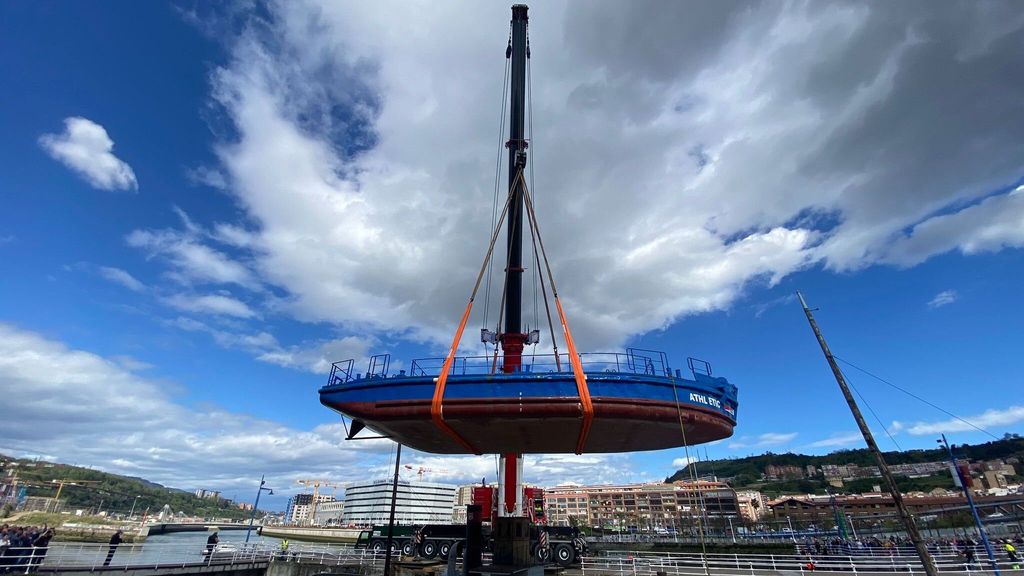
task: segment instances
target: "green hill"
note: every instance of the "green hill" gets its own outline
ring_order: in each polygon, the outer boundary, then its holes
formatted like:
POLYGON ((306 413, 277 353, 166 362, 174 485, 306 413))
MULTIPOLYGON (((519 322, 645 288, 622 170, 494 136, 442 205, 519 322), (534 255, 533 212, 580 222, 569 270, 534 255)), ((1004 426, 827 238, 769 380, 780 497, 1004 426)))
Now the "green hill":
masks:
MULTIPOLYGON (((695 469, 697 476, 714 475, 729 482, 734 488, 755 487, 769 494, 805 493, 822 492, 827 485, 822 477, 768 482, 762 479, 768 465, 805 467, 811 465, 817 468, 823 465, 855 464, 861 466, 874 466, 877 462, 867 449, 852 450, 842 450, 821 456, 790 453, 778 454, 769 452, 762 455, 731 459, 713 460, 693 463, 668 477, 667 482, 686 480, 691 477, 691 468, 695 469)), ((1024 437, 1008 434, 1002 439, 976 445, 961 445, 957 447, 957 456, 965 456, 972 461, 1004 459, 1014 457, 1024 460, 1024 437)), ((885 452, 884 456, 888 464, 905 464, 944 461, 949 459, 944 449, 938 448, 930 450, 911 450, 899 452, 885 452)), ((924 478, 896 477, 902 491, 929 490, 936 487, 952 488, 952 481, 948 473, 924 478)), ((881 478, 867 478, 846 482, 844 491, 853 493, 870 490, 871 486, 879 484, 881 478)))
POLYGON ((67 480, 84 482, 76 486, 67 481, 61 491, 60 499, 65 501, 65 511, 80 509, 113 513, 127 514, 135 503, 135 512, 138 516, 148 510, 151 514, 157 513, 167 504, 175 513, 182 512, 188 515, 213 518, 248 519, 251 512, 242 510, 224 500, 201 499, 186 491, 166 487, 140 478, 117 475, 81 467, 33 460, 15 459, 0 455, 0 462, 7 461, 6 470, 16 470, 19 485, 28 487, 28 495, 50 497, 56 494, 59 485, 53 480, 67 480))

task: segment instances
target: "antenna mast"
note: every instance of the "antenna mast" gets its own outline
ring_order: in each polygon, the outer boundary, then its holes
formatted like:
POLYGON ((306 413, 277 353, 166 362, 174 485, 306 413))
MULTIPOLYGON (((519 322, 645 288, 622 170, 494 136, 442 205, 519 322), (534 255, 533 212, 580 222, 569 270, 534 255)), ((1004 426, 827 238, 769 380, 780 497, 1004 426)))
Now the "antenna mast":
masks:
MULTIPOLYGON (((512 6, 511 37, 506 56, 511 59, 510 134, 505 146, 508 150, 509 206, 507 240, 507 265, 505 281, 505 326, 500 338, 503 354, 502 373, 518 373, 522 366, 522 352, 528 335, 523 332, 521 320, 523 263, 522 258, 522 245, 524 194, 524 178, 519 174, 525 171, 528 145, 524 137, 526 70, 526 61, 529 56, 527 35, 528 27, 528 5, 518 4, 512 6)), ((522 455, 515 453, 501 454, 499 481, 499 514, 503 516, 523 517, 521 500, 522 488, 522 455)))
POLYGON ((812 314, 801 293, 796 293, 812 330, 819 344, 870 451, 874 454, 878 464, 879 470, 892 497, 899 516, 919 556, 927 576, 938 576, 937 569, 916 525, 906 506, 893 476, 847 385, 845 378, 827 344, 812 314))

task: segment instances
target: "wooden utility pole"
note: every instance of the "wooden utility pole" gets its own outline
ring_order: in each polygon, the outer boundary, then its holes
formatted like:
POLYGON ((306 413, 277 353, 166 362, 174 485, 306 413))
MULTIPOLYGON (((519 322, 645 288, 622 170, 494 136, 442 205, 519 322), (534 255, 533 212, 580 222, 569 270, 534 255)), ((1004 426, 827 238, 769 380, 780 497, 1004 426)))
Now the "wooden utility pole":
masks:
POLYGON ((870 451, 874 454, 878 464, 879 470, 894 501, 899 516, 920 558, 927 576, 939 576, 936 567, 915 523, 906 506, 893 476, 858 406, 849 389, 845 379, 818 326, 800 291, 796 293, 812 330, 819 344, 870 451))

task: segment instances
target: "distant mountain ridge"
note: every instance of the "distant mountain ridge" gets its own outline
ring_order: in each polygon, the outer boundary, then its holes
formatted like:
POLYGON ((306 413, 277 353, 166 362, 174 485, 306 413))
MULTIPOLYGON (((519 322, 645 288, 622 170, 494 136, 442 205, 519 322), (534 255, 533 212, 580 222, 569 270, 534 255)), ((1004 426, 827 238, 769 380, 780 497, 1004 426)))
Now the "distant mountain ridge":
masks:
MULTIPOLYGON (((691 479, 691 468, 695 468, 697 476, 713 475, 728 480, 733 487, 740 488, 764 483, 762 477, 768 466, 794 466, 805 468, 809 465, 819 468, 823 465, 855 464, 859 466, 874 466, 878 463, 868 449, 841 450, 825 455, 817 456, 792 453, 777 454, 769 452, 762 455, 731 459, 713 460, 695 462, 677 471, 666 479, 667 483, 691 479)), ((1002 460, 1015 457, 1024 461, 1024 438, 1014 434, 1008 434, 1002 439, 975 445, 960 445, 956 447, 957 456, 974 460, 1002 460)), ((902 451, 884 452, 887 464, 911 464, 949 460, 945 450, 937 448, 929 450, 922 449, 902 451)), ((786 481, 770 482, 766 484, 778 484, 772 492, 804 492, 815 483, 811 482, 786 481), (792 485, 793 490, 785 490, 787 484, 792 485)), ((848 484, 859 487, 866 483, 859 480, 848 484)), ((880 483, 880 478, 874 480, 874 484, 880 483)), ((914 482, 903 482, 913 486, 914 482)))
MULTIPOLYGON (((248 519, 251 512, 242 510, 222 499, 209 499, 196 497, 191 491, 172 488, 138 477, 114 474, 83 467, 38 460, 13 458, 0 454, 0 462, 5 462, 4 471, 16 470, 19 485, 27 487, 29 496, 54 496, 59 486, 54 480, 67 480, 61 492, 61 500, 66 501, 65 510, 90 509, 96 513, 100 511, 125 514, 135 509, 136 515, 145 513, 156 514, 167 504, 175 514, 183 511, 186 515, 235 519, 248 519), (72 485, 76 481, 81 481, 80 485, 72 485)), ((9 484, 13 478, 5 474, 0 480, 0 484, 9 484)))

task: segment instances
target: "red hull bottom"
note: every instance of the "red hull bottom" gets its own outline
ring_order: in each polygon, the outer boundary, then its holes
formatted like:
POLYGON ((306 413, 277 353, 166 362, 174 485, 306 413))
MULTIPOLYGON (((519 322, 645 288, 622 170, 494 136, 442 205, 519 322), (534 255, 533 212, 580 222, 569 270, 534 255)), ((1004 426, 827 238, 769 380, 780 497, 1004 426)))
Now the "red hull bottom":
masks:
MULTIPOLYGON (((484 400, 445 400, 443 412, 446 422, 482 454, 501 453, 574 453, 581 425, 581 406, 577 400, 541 399, 536 400, 488 399, 484 400)), ((614 398, 594 398, 594 419, 585 448, 586 453, 611 453, 655 450, 700 444, 730 437, 735 423, 717 413, 653 401, 625 401, 614 398), (685 443, 680 428, 680 418, 685 426, 685 443)), ((328 404, 332 408, 354 419, 361 420, 370 428, 406 446, 429 453, 464 454, 467 450, 435 426, 430 417, 430 400, 328 404)))

